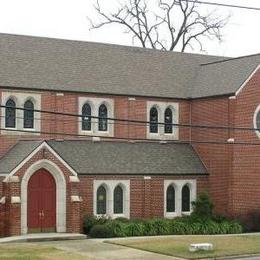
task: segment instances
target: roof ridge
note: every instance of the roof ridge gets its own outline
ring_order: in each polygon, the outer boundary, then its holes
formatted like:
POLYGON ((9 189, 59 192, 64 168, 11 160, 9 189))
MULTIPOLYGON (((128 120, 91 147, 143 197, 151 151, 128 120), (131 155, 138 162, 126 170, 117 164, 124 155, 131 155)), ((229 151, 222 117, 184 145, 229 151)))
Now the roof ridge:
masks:
POLYGON ((19 34, 5 33, 1 33, 0 31, 0 37, 4 35, 6 36, 17 37, 33 38, 37 39, 43 39, 55 41, 68 42, 82 43, 102 46, 109 46, 115 48, 129 49, 138 50, 145 52, 157 52, 171 54, 185 55, 202 56, 206 57, 225 58, 229 58, 225 56, 211 55, 199 53, 195 53, 176 51, 168 51, 150 48, 146 48, 138 46, 123 45, 112 43, 96 42, 92 41, 82 40, 69 39, 52 37, 44 36, 19 34))
POLYGON ((260 53, 257 53, 253 54, 247 55, 231 58, 229 58, 221 60, 211 62, 205 63, 200 64, 200 66, 205 66, 214 64, 218 64, 219 63, 231 61, 240 59, 252 57, 260 55, 260 53))

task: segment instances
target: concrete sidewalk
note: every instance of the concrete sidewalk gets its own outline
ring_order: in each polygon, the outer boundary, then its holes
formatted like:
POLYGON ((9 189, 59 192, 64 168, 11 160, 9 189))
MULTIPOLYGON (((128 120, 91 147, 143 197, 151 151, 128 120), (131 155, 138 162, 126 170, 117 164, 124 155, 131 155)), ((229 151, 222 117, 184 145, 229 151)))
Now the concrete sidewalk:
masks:
POLYGON ((79 254, 96 260, 175 260, 183 258, 178 258, 144 251, 117 245, 105 243, 101 240, 89 239, 84 240, 76 241, 64 241, 42 242, 36 244, 43 245, 47 245, 52 246, 59 249, 73 253, 79 254))
POLYGON ((0 244, 3 243, 8 243, 27 242, 32 242, 47 241, 66 240, 75 240, 86 239, 86 235, 74 233, 38 233, 36 234, 29 234, 18 236, 12 236, 8 237, 0 238, 0 244))

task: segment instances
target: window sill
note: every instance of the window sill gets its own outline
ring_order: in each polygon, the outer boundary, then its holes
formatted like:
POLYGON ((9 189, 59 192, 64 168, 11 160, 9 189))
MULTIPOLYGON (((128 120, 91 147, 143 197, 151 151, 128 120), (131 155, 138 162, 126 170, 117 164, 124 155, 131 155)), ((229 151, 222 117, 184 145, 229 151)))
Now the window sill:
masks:
POLYGON ((184 211, 180 213, 184 216, 188 216, 191 215, 192 211, 184 211))
POLYGON ((20 128, 22 129, 14 128, 3 128, 5 129, 1 130, 1 134, 4 135, 8 135, 12 136, 17 135, 15 136, 30 135, 40 135, 40 130, 32 129, 20 128), (33 131, 37 131, 36 133, 33 131))
POLYGON ((180 139, 178 138, 178 134, 174 133, 172 134, 162 134, 158 133, 156 134, 152 133, 148 133, 147 135, 147 139, 153 139, 168 140, 176 140, 180 139))
POLYGON ((128 218, 124 213, 122 214, 114 214, 112 215, 112 219, 121 218, 127 218, 128 220, 129 216, 128 218))
POLYGON ((27 132, 32 131, 39 131, 34 128, 24 128, 21 130, 25 131, 29 131, 27 132))
POLYGON ((175 212, 167 212, 164 214, 165 218, 169 218, 169 219, 177 217, 179 215, 175 212))
POLYGON ((94 135, 93 134, 95 133, 91 130, 87 131, 89 130, 79 130, 79 134, 85 135, 90 134, 94 135))

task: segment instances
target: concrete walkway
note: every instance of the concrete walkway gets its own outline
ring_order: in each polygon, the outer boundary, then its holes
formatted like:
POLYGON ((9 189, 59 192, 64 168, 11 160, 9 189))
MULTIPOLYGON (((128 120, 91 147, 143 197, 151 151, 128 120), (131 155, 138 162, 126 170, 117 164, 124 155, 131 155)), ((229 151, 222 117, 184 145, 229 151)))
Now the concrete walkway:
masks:
POLYGON ((27 242, 48 241, 63 240, 75 240, 86 239, 86 235, 79 234, 75 233, 38 233, 36 234, 29 234, 18 236, 12 236, 8 237, 0 238, 0 244, 3 243, 8 243, 27 242))
POLYGON ((144 251, 130 248, 122 246, 112 244, 104 243, 103 240, 87 239, 88 240, 72 241, 64 241, 42 242, 36 244, 42 245, 46 245, 53 246, 59 249, 73 253, 79 254, 83 256, 89 257, 90 259, 101 260, 176 260, 181 258, 172 257, 154 253, 144 251))

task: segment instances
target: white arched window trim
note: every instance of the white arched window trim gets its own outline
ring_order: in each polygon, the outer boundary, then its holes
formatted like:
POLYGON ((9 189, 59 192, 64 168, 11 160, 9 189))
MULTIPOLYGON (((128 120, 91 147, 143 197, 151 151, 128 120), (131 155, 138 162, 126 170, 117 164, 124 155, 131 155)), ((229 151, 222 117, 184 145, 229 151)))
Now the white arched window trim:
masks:
POLYGON ((187 212, 182 212, 182 189, 186 184, 189 186, 190 190, 190 202, 195 201, 196 199, 197 189, 197 185, 196 180, 164 180, 164 217, 168 218, 172 218, 183 215, 183 214, 188 215, 192 212, 192 207, 190 206, 191 211, 187 212), (172 184, 175 188, 175 212, 167 212, 167 206, 166 208, 167 198, 167 188, 172 184))
MULTIPOLYGON (((9 91, 11 92, 2 92, 2 96, 1 101, 2 104, 6 104, 7 100, 10 98, 14 100, 16 104, 16 108, 17 107, 23 108, 25 103, 28 99, 32 101, 34 105, 34 109, 39 110, 41 110, 41 94, 22 92, 13 92, 9 91)), ((39 133, 31 133, 29 132, 32 131, 40 131, 41 129, 41 113, 37 112, 34 113, 34 129, 30 128, 26 128, 26 129, 23 128, 24 124, 23 120, 24 112, 23 110, 16 110, 16 127, 15 129, 21 130, 25 130, 30 133, 28 133, 24 132, 12 132, 3 130, 2 129, 1 134, 12 135, 39 135, 39 133)), ((5 127, 5 119, 3 116, 1 119, 1 125, 5 127)), ((2 115, 5 115, 5 108, 1 108, 2 115)))
MULTIPOLYGON (((260 114, 260 104, 259 104, 256 109, 254 113, 253 120, 253 124, 254 128, 258 128, 257 125, 257 116, 259 112, 260 114)), ((259 139, 260 137, 260 131, 256 130, 255 132, 258 137, 259 139)))
MULTIPOLYGON (((158 111, 158 122, 160 123, 164 123, 164 120, 165 112, 167 108, 171 108, 172 112, 173 119, 173 123, 178 124, 179 122, 179 103, 167 102, 148 101, 147 104, 147 121, 150 122, 150 111, 152 107, 156 107, 158 111)), ((164 140, 178 140, 179 138, 179 128, 173 126, 173 132, 171 133, 165 133, 164 125, 162 124, 158 126, 158 133, 150 133, 150 124, 147 124, 147 138, 150 139, 159 139, 157 138, 164 140)))
POLYGON ((97 201, 97 189, 102 185, 106 188, 107 192, 107 203, 106 212, 107 210, 106 216, 109 217, 113 218, 122 217, 129 218, 130 216, 130 181, 128 180, 94 180, 93 198, 93 214, 96 216, 101 216, 97 214, 97 207, 96 209, 97 201), (123 190, 123 214, 114 214, 114 189, 119 185, 123 190))
POLYGON ((106 131, 99 131, 98 127, 98 123, 99 109, 100 105, 104 104, 107 108, 109 118, 113 118, 114 116, 114 101, 113 99, 101 98, 83 97, 79 97, 78 108, 78 112, 81 116, 82 113, 82 108, 85 103, 86 103, 90 104, 92 112, 92 116, 97 118, 92 118, 92 126, 91 131, 86 131, 82 130, 82 128, 81 117, 79 117, 78 128, 79 135, 80 134, 88 134, 90 133, 101 136, 114 136, 114 124, 112 124, 108 120, 108 130, 106 131))

